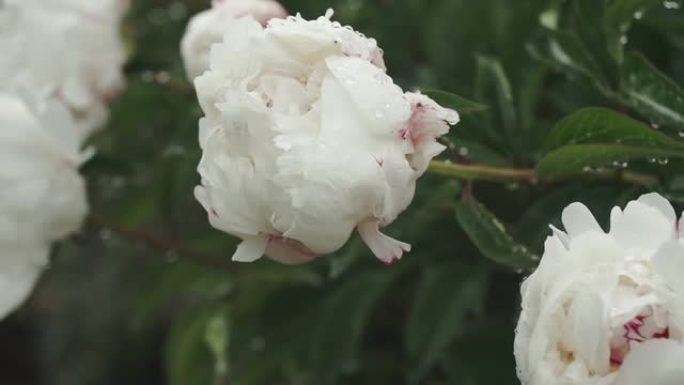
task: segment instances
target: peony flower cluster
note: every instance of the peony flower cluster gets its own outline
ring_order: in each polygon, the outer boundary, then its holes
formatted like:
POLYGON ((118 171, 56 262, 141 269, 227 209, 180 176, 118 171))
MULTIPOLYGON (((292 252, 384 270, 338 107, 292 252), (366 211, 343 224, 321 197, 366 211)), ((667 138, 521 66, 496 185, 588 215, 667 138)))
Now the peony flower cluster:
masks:
POLYGON ((0 198, 0 319, 24 302, 47 263, 51 243, 77 231, 87 211, 87 200, 84 180, 77 171, 88 155, 81 150, 89 134, 102 125, 107 117, 106 101, 120 90, 124 83, 122 71, 124 52, 119 32, 119 23, 128 4, 125 0, 4 0, 0 2, 0 132, 0 198))
POLYGON ((300 263, 335 251, 343 246, 355 229, 377 257, 389 264, 411 249, 409 245, 382 234, 378 229, 389 224, 412 202, 417 179, 426 171, 430 160, 445 148, 435 140, 459 120, 457 112, 443 108, 427 97, 418 93, 404 93, 385 72, 382 52, 375 41, 330 19, 333 14, 329 11, 327 16, 308 21, 299 16, 271 20, 266 28, 252 17, 244 17, 231 24, 222 43, 213 46, 210 55, 210 69, 195 80, 196 91, 205 115, 201 120, 199 140, 204 153, 198 168, 202 184, 196 188, 195 195, 205 208, 214 227, 243 239, 232 260, 247 262, 256 260, 264 254, 282 263, 300 263))
POLYGON ((523 385, 670 385, 684 384, 684 219, 679 219, 669 202, 657 194, 647 194, 628 204, 624 210, 614 208, 610 216, 610 232, 604 232, 585 205, 574 203, 566 208, 562 216, 565 232, 554 229, 554 234, 547 239, 541 265, 522 285, 522 311, 517 329, 515 348, 519 377, 523 385))
POLYGON ((4 317, 24 301, 47 263, 51 242, 61 239, 78 229, 87 211, 85 184, 77 169, 88 156, 80 150, 81 143, 79 130, 70 112, 59 100, 24 89, 0 89, 0 157, 3 165, 0 169, 0 279, 0 317, 4 317))
POLYGON ((125 54, 120 32, 120 21, 128 5, 128 0, 4 0, 0 6, 0 85, 19 80, 25 83, 30 83, 39 89, 48 88, 70 108, 76 119, 81 137, 85 138, 104 124, 108 116, 107 101, 121 91, 124 85, 123 68, 125 54))
POLYGON ((223 41, 224 34, 228 31, 238 18, 250 15, 263 25, 273 18, 283 18, 287 16, 287 12, 277 1, 271 0, 214 0, 211 8, 196 15, 191 19, 181 42, 181 53, 186 70, 189 79, 193 79, 205 72, 209 67, 209 53, 212 45, 223 41))

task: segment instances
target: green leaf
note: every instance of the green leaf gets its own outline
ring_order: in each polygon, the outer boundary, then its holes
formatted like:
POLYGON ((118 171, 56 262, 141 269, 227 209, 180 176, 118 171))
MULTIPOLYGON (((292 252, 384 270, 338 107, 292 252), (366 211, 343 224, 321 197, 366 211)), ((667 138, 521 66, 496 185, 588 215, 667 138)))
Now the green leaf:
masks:
POLYGON ((543 35, 529 43, 527 47, 531 55, 536 58, 545 62, 559 70, 571 76, 585 78, 591 81, 597 89, 605 95, 613 95, 614 93, 611 88, 610 83, 604 74, 599 63, 592 54, 576 36, 568 33, 545 29, 543 35))
POLYGON ((631 106, 641 114, 657 124, 666 126, 672 126, 680 132, 684 129, 684 90, 675 82, 657 69, 642 55, 632 53, 627 55, 622 72, 622 81, 623 91, 627 97, 631 106))
POLYGON ((488 109, 486 105, 475 102, 449 92, 440 90, 427 90, 422 92, 429 97, 442 106, 456 110, 460 114, 466 114, 484 111, 488 109))
POLYGON ((324 379, 332 381, 347 368, 357 366, 356 358, 357 352, 365 326, 377 302, 397 276, 396 271, 378 270, 357 273, 326 297, 319 311, 320 318, 311 332, 312 339, 309 353, 311 369, 317 371, 319 379, 324 379))
POLYGON ((537 256, 528 251, 526 247, 515 242, 498 219, 488 210, 481 204, 471 199, 464 200, 457 205, 456 212, 457 219, 463 229, 485 257, 497 263, 516 269, 526 269, 535 266, 538 260, 537 256))
POLYGON ((218 363, 219 359, 226 357, 228 340, 228 310, 227 305, 220 303, 213 303, 190 311, 174 323, 166 347, 166 367, 170 385, 196 385, 221 384, 227 371, 228 362, 218 363), (217 330, 223 327, 227 330, 217 330))
POLYGON ((516 377, 515 361, 512 357, 511 347, 513 346, 515 325, 508 318, 504 321, 492 316, 475 323, 456 339, 442 361, 441 367, 449 380, 444 384, 461 385, 511 385, 520 384, 516 377))
POLYGON ((634 160, 647 160, 653 162, 666 163, 669 158, 684 158, 684 151, 658 148, 654 147, 643 147, 614 144, 583 144, 565 146, 553 151, 545 156, 537 165, 537 172, 540 177, 550 179, 574 175, 589 171, 593 168, 611 166, 618 162, 622 163, 634 160))
POLYGON ((487 276, 484 270, 465 265, 459 262, 450 262, 442 265, 428 267, 424 273, 416 292, 415 301, 407 322, 405 332, 405 342, 408 359, 412 366, 412 382, 419 382, 428 371, 434 366, 453 340, 462 330, 466 317, 472 313, 478 313, 482 311, 487 284, 487 276))
POLYGON ((554 149, 564 145, 596 143, 616 143, 626 145, 659 147, 677 149, 684 149, 684 142, 676 140, 641 123, 627 116, 605 108, 585 108, 565 118, 556 125, 547 139, 546 145, 547 149, 554 149))
POLYGON ((621 63, 624 55, 624 45, 622 41, 631 26, 634 19, 639 15, 643 14, 644 10, 654 5, 662 3, 662 0, 616 0, 609 2, 604 15, 604 28, 606 36, 608 50, 615 59, 621 63))
POLYGON ((506 142, 517 143, 517 137, 515 134, 518 124, 511 85, 501 64, 497 59, 488 57, 480 56, 477 61, 478 70, 476 81, 477 99, 487 102, 492 107, 491 111, 493 119, 491 128, 496 130, 490 133, 495 137, 500 137, 500 131, 496 128, 501 127, 505 136, 506 142))
POLYGON ((153 320, 161 312, 172 305, 176 306, 180 302, 187 298, 199 301, 214 301, 228 294, 233 286, 233 278, 222 271, 208 268, 188 261, 181 260, 170 264, 164 264, 156 271, 147 271, 146 280, 135 300, 131 317, 133 322, 138 325, 142 325, 153 320))

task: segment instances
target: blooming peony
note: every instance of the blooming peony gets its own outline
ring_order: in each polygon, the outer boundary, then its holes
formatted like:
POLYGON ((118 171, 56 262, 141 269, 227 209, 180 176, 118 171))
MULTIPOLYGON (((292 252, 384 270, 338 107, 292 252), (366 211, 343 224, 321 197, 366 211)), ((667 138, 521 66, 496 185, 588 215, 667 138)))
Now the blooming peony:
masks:
POLYGON ((127 0, 4 0, 0 5, 0 63, 0 85, 19 79, 25 82, 31 82, 41 89, 48 87, 67 104, 77 118, 81 137, 85 137, 105 122, 108 115, 106 101, 120 91, 124 84, 122 69, 125 57, 124 49, 119 29, 120 20, 128 4, 127 0))
POLYGON ((659 194, 647 194, 628 204, 624 210, 617 207, 611 212, 610 232, 605 233, 585 206, 576 202, 566 208, 562 216, 565 232, 554 229, 554 234, 547 239, 540 267, 522 285, 522 311, 517 329, 515 348, 519 376, 523 385, 678 385, 684 383, 684 220, 679 221, 671 205, 659 194))
POLYGON ((209 67, 209 54, 211 46, 222 41, 225 33, 230 30, 231 26, 238 18, 248 15, 252 16, 264 26, 271 18, 283 18, 287 16, 286 10, 277 2, 273 0, 215 0, 211 8, 200 13, 193 17, 188 26, 181 42, 181 51, 188 78, 193 79, 205 72, 209 67))
POLYGON ((80 150, 80 142, 78 130, 68 110, 60 101, 20 91, 0 89, 0 198, 0 318, 4 317, 22 303, 29 293, 47 262, 51 242, 62 238, 78 229, 87 210, 86 194, 83 180, 77 169, 84 159, 84 155, 80 150))
POLYGON ((392 222, 410 203, 414 194, 416 180, 427 170, 429 160, 445 148, 435 141, 459 120, 457 113, 443 108, 427 97, 416 93, 405 93, 386 75, 381 51, 374 40, 330 20, 331 13, 310 22, 299 16, 272 20, 266 28, 249 16, 232 24, 223 43, 212 47, 210 70, 194 81, 205 117, 201 119, 199 140, 204 153, 198 168, 202 180, 194 194, 207 211, 212 226, 243 239, 232 259, 239 261, 254 261, 264 254, 285 264, 303 262, 335 251, 345 244, 355 228, 376 256, 386 263, 399 259, 410 246, 381 234, 378 229, 392 222))

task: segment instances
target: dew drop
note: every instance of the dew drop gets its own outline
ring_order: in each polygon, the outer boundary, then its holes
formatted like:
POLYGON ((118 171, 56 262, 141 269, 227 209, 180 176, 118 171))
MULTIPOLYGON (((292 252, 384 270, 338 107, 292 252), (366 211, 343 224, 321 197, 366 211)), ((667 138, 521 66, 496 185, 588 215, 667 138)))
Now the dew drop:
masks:
POLYGON ((250 342, 250 348, 255 351, 260 351, 264 349, 266 344, 265 338, 261 337, 254 337, 250 342))
POLYGON ((108 229, 102 229, 101 231, 100 229, 99 235, 100 239, 105 242, 111 241, 113 239, 114 235, 112 231, 108 229))
POLYGON ((153 72, 148 70, 145 70, 140 76, 141 80, 144 82, 150 82, 154 81, 155 76, 153 72))

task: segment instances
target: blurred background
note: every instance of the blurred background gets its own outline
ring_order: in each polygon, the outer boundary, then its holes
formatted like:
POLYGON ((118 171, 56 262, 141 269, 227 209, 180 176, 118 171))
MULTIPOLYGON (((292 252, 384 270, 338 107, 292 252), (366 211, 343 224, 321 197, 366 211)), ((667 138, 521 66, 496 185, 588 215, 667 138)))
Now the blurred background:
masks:
MULTIPOLYGON (((550 223, 558 224, 561 208, 578 199, 590 206, 604 224, 612 205, 620 205, 648 190, 659 190, 681 209, 684 202, 684 165, 675 159, 646 159, 630 162, 629 170, 650 176, 655 182, 638 183, 620 178, 570 178, 551 184, 464 182, 429 173, 421 180, 414 203, 387 232, 413 245, 413 251, 396 265, 384 267, 356 237, 341 252, 304 266, 286 267, 264 260, 248 265, 232 265, 228 260, 237 242, 211 227, 191 191, 199 180, 195 170, 200 156, 197 140, 197 121, 201 114, 191 86, 185 77, 178 48, 187 20, 209 6, 209 1, 134 0, 122 30, 129 47, 128 90, 114 102, 108 127, 91 140, 99 152, 83 169, 89 184, 92 215, 81 234, 56 246, 50 267, 28 304, 0 324, 0 385, 226 384, 263 385, 294 384, 369 384, 517 385, 512 348, 520 282, 530 266, 507 257, 533 258, 540 253, 550 223), (489 208, 478 215, 496 215, 509 232, 479 237, 465 216, 454 214, 455 205, 464 194, 489 208)), ((451 131, 444 159, 501 168, 531 168, 544 156, 546 136, 557 121, 583 107, 602 106, 634 117, 678 140, 684 135, 684 95, 679 85, 684 84, 684 12, 679 1, 515 0, 282 0, 288 10, 311 19, 334 7, 336 19, 376 39, 384 50, 389 74, 405 89, 444 89, 485 105, 462 112, 463 121, 451 131), (652 99, 683 114, 663 116, 629 98, 631 94, 650 89, 652 99)), ((619 158, 606 167, 628 168, 619 158)))

